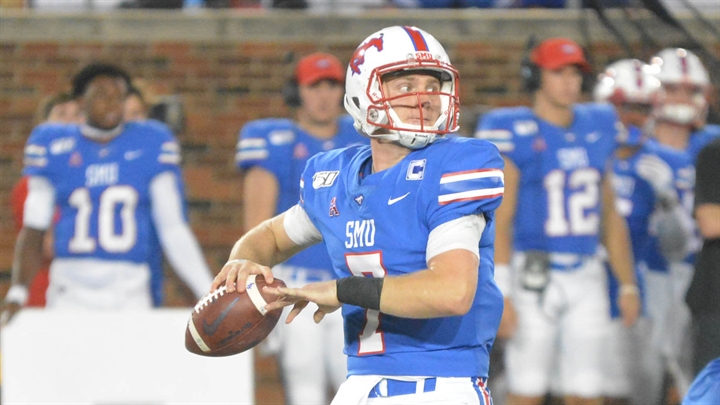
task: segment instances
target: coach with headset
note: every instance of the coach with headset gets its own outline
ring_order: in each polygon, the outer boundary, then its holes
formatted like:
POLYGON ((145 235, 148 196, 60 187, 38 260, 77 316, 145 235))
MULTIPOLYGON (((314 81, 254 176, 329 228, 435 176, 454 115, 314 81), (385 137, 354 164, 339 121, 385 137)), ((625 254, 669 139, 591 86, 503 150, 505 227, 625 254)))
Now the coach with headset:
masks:
MULTIPOLYGON (((368 141, 354 130, 352 117, 343 114, 342 100, 344 95, 345 68, 335 56, 324 53, 313 53, 300 59, 282 92, 286 104, 294 110, 296 120, 277 118, 262 119, 249 122, 242 128, 237 146, 236 163, 243 176, 243 224, 246 231, 295 205, 300 194, 300 178, 308 158, 317 153, 368 141)), ((270 353, 277 351, 287 404, 312 404, 329 403, 328 388, 335 391, 346 378, 346 361, 343 355, 343 327, 340 311, 327 315, 320 325, 314 324, 310 311, 289 324, 278 325, 264 347, 270 353)), ((300 287, 306 284, 336 278, 324 244, 318 244, 299 253, 273 269, 273 273, 292 287, 300 287)))

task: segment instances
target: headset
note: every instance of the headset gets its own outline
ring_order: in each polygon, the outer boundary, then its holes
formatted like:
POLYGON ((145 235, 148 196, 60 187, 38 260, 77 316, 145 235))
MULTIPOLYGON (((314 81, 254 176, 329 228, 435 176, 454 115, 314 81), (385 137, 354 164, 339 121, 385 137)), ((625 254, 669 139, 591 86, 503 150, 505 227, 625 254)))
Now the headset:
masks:
POLYGON ((299 92, 299 87, 296 77, 290 78, 282 88, 282 95, 285 103, 288 107, 297 108, 301 106, 301 100, 299 92))
MULTIPOLYGON (((533 49, 538 45, 535 35, 533 33, 528 39, 525 44, 524 55, 521 61, 520 75, 521 75, 523 90, 529 93, 533 93, 539 89, 541 85, 541 68, 532 62, 530 57, 533 49)), ((593 87, 595 76, 592 72, 587 73, 583 72, 582 91, 584 93, 590 92, 593 87)), ((586 48, 582 47, 585 56, 589 63, 591 62, 586 48)))

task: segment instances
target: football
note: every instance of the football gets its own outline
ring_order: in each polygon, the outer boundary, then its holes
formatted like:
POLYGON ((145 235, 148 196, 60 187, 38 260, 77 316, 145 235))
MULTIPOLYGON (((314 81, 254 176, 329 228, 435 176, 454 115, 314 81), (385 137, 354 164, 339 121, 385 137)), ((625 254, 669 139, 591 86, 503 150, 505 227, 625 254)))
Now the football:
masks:
POLYGON ((186 328, 185 341, 185 346, 188 351, 203 356, 218 357, 239 354, 252 348, 266 338, 276 325, 282 313, 281 309, 268 312, 264 309, 266 304, 276 300, 275 296, 263 293, 262 288, 267 285, 271 287, 284 287, 286 283, 275 277, 272 284, 267 284, 262 275, 251 275, 247 278, 246 293, 228 293, 224 284, 214 291, 201 298, 194 308, 186 328))

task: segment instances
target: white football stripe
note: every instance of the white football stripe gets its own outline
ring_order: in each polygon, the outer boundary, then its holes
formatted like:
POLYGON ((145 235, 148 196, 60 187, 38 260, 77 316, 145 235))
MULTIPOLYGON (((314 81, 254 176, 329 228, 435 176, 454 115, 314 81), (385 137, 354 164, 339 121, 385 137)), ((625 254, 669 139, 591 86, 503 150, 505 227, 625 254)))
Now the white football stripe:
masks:
POLYGON ((441 195, 438 196, 438 203, 444 203, 449 202, 455 200, 466 199, 478 197, 490 196, 504 193, 504 187, 498 187, 500 188, 480 189, 467 191, 463 192, 441 195))
POLYGON ((486 171, 472 172, 469 173, 453 174, 441 177, 440 184, 444 184, 462 181, 470 180, 493 177, 498 177, 504 180, 504 173, 500 170, 490 170, 486 171))
POLYGON ((255 306, 258 310, 263 316, 268 312, 265 308, 267 303, 262 296, 255 280, 257 275, 252 275, 248 276, 246 283, 246 292, 255 306))
POLYGON ((236 154, 236 161, 266 159, 269 155, 269 151, 265 149, 260 150, 242 151, 236 154))
POLYGON ((243 139, 238 142, 236 146, 238 149, 243 148, 265 148, 267 143, 265 139, 259 138, 250 138, 248 139, 243 139))
POLYGON ((194 324, 191 317, 188 323, 188 328, 190 331, 191 335, 198 346, 203 352, 210 352, 211 350, 206 344, 201 337, 194 324))

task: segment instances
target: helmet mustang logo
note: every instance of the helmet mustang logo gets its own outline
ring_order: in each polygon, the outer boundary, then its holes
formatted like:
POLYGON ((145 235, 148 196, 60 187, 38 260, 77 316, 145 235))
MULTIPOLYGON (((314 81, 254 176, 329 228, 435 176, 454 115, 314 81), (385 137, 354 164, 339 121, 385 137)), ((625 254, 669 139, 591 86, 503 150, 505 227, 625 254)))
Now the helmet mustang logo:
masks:
POLYGON ((350 67, 354 75, 355 74, 361 74, 359 67, 364 64, 365 60, 364 56, 366 51, 372 47, 375 47, 379 52, 383 50, 383 34, 379 34, 381 36, 373 38, 362 44, 358 47, 351 58, 350 67))

